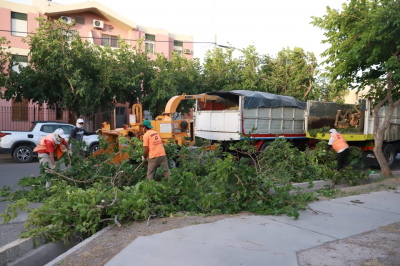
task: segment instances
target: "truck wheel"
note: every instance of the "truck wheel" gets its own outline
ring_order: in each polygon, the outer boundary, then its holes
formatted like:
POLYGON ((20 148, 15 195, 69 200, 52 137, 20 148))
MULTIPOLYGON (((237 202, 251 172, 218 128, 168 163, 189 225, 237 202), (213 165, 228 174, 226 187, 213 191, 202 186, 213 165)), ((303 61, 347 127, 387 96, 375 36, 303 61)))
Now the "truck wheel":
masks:
POLYGON ((13 155, 14 160, 19 163, 28 163, 32 161, 33 155, 33 149, 28 146, 19 146, 14 150, 13 155))
POLYGON ((262 145, 260 147, 259 152, 263 152, 266 148, 267 149, 270 143, 270 141, 264 141, 262 145))
POLYGON ((179 167, 178 158, 173 158, 175 159, 170 159, 168 160, 169 164, 169 168, 172 169, 178 167, 179 167))
POLYGON ((395 160, 397 153, 396 155, 396 150, 394 146, 390 144, 386 144, 388 145, 384 145, 383 150, 384 155, 388 163, 388 164, 390 168, 393 164, 395 160))
POLYGON ((90 149, 90 154, 92 154, 98 151, 100 148, 99 144, 94 144, 90 149))

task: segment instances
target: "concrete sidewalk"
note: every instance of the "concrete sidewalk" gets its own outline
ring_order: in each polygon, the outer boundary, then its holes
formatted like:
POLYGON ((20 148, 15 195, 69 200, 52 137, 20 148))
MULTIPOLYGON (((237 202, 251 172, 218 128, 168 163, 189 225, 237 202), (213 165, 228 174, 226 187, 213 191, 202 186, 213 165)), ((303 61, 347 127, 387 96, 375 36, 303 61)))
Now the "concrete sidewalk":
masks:
POLYGON ((297 252, 313 248, 323 244, 363 233, 396 222, 400 222, 400 190, 390 192, 379 192, 324 201, 309 204, 310 209, 301 212, 299 220, 284 216, 244 216, 237 218, 229 218, 209 224, 203 224, 177 229, 146 237, 139 237, 130 244, 106 264, 107 266, 128 265, 173 265, 177 266, 206 265, 210 266, 215 265, 298 265, 297 252))

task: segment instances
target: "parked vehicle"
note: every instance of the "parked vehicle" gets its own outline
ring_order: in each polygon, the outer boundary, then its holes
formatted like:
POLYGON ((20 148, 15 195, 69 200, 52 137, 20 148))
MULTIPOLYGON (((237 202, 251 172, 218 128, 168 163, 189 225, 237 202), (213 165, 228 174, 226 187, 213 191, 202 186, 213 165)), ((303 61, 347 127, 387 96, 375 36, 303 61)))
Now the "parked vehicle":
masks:
MULTIPOLYGON (((329 133, 311 135, 310 130, 324 127, 335 128, 335 123, 338 128, 338 113, 353 109, 355 105, 343 105, 331 102, 313 101, 301 102, 292 97, 276 95, 263 92, 235 90, 233 91, 221 91, 206 93, 210 95, 216 95, 220 98, 217 102, 202 107, 202 103, 198 101, 195 111, 195 128, 196 136, 216 142, 221 141, 224 147, 228 147, 230 142, 239 141, 249 134, 256 142, 258 152, 264 150, 275 137, 289 139, 293 144, 301 147, 312 140, 329 140, 329 133)), ((365 164, 372 166, 379 166, 372 149, 374 148, 374 138, 373 133, 374 123, 372 115, 371 104, 369 100, 364 100, 358 116, 363 123, 358 123, 356 127, 362 127, 356 132, 341 133, 347 142, 351 145, 360 147, 364 152, 365 164)), ((383 151, 390 167, 400 151, 400 108, 396 108, 389 127, 384 136, 383 151)), ((379 116, 382 118, 387 110, 385 106, 379 110, 379 116)))
MULTIPOLYGON (((63 138, 67 140, 74 126, 70 124, 54 121, 33 121, 31 129, 28 131, 0 131, 0 153, 5 154, 11 154, 15 161, 21 163, 27 163, 31 161, 34 155, 33 149, 38 145, 41 138, 53 132, 58 128, 62 128, 64 132, 63 138)), ((89 136, 84 136, 83 140, 88 147, 88 153, 92 154, 99 149, 98 135, 93 135, 89 136)))

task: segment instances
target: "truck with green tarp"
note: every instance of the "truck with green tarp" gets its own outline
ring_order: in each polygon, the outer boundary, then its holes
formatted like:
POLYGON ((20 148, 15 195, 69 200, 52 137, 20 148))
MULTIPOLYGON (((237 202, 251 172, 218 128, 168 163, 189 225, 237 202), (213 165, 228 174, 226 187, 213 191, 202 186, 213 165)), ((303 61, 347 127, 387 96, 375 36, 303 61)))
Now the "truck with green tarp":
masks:
MULTIPOLYGON (((223 146, 228 146, 232 142, 237 142, 248 136, 254 139, 258 151, 262 151, 276 138, 284 138, 292 142, 294 146, 303 147, 316 141, 323 140, 327 141, 330 137, 328 133, 329 128, 337 128, 349 144, 360 147, 364 152, 365 164, 372 166, 379 166, 373 152, 374 144, 373 130, 374 126, 370 100, 361 100, 359 104, 340 104, 332 102, 316 101, 310 100, 306 102, 298 101, 292 97, 272 94, 264 92, 239 90, 232 91, 217 91, 206 94, 219 96, 217 101, 205 103, 197 101, 194 115, 195 119, 195 132, 196 136, 216 142, 221 142, 223 146), (345 121, 349 117, 355 118, 349 121, 345 121), (321 128, 326 128, 326 132, 321 132, 321 128)), ((389 127, 385 133, 384 138, 383 152, 391 167, 400 149, 400 108, 396 108, 389 127)), ((388 107, 382 107, 379 111, 379 121, 382 122, 388 107)))

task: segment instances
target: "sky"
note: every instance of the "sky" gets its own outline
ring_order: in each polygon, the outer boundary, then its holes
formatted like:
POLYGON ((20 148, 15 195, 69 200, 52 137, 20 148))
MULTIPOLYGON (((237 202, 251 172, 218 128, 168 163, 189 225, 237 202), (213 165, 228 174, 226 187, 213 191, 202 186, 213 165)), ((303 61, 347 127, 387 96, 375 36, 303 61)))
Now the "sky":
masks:
MULTIPOLYGON (((323 60, 320 55, 330 45, 320 43, 324 38, 322 30, 310 24, 312 16, 321 17, 326 13, 326 7, 328 6, 334 9, 341 9, 342 4, 349 0, 96 0, 101 4, 139 25, 163 29, 169 32, 193 36, 194 42, 214 42, 215 37, 219 45, 229 45, 239 49, 254 45, 259 54, 275 55, 284 48, 302 47, 305 51, 314 53, 319 63, 323 60)), ((214 44, 206 44, 194 44, 194 57, 199 58, 203 61, 206 51, 212 48, 214 44)), ((57 3, 68 4, 87 2, 86 0, 52 0, 57 3)), ((30 0, 8 0, 14 2, 30 4, 30 0)))

